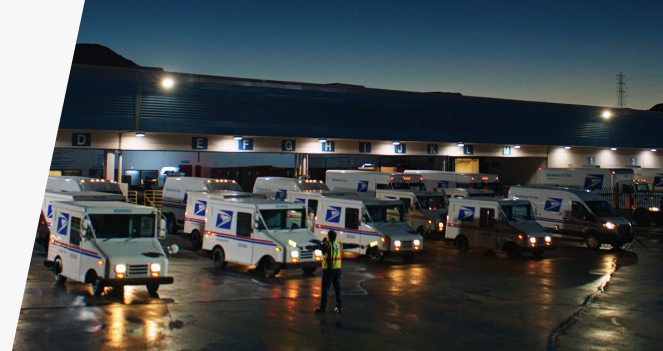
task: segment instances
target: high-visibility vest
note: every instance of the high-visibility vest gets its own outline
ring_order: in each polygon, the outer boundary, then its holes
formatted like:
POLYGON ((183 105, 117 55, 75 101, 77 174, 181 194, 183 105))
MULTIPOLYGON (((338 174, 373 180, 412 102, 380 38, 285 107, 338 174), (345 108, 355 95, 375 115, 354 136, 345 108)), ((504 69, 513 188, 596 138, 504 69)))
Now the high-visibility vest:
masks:
POLYGON ((333 241, 325 244, 327 246, 325 251, 324 249, 322 264, 322 269, 329 269, 327 268, 336 269, 341 269, 341 260, 342 244, 337 241, 333 241))

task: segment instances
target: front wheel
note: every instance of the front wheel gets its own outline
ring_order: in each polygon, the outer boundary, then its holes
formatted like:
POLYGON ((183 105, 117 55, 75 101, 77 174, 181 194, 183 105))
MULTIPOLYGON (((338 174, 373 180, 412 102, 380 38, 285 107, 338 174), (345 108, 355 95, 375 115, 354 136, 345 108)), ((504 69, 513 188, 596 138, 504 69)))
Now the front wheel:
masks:
POLYGON ((101 296, 105 289, 105 286, 102 281, 101 278, 96 278, 92 284, 91 287, 92 287, 92 291, 94 296, 101 296))
POLYGON ((167 223, 167 230, 169 234, 177 234, 179 228, 177 224, 176 218, 173 213, 169 213, 166 217, 167 223))
POLYGON ((57 284, 63 284, 65 283, 67 279, 66 277, 62 275, 62 271, 63 267, 62 262, 60 258, 57 258, 54 263, 53 270, 57 284))
POLYGON ((600 247, 601 243, 597 236, 594 234, 589 234, 586 238, 586 244, 588 248, 594 250, 598 250, 600 247))
POLYGON ((196 230, 194 230, 191 234, 191 242, 194 249, 198 249, 202 248, 202 238, 200 232, 199 232, 196 230))
POLYGON ((467 239, 465 236, 461 235, 462 236, 458 236, 455 240, 455 245, 458 251, 461 252, 467 252, 469 248, 469 244, 467 239))
POLYGON ((274 259, 270 256, 266 256, 263 260, 262 267, 265 274, 269 277, 273 277, 279 273, 280 271, 281 270, 277 268, 277 265, 274 259))
POLYGON ((155 294, 158 290, 160 285, 158 284, 146 284, 146 288, 147 288, 149 294, 155 294))
POLYGON ((384 255, 380 249, 376 246, 375 246, 370 249, 368 254, 372 261, 377 262, 383 262, 384 258, 384 255))
POLYGON ((212 253, 212 260, 215 267, 220 269, 225 267, 226 264, 225 259, 225 254, 222 248, 220 247, 215 247, 212 253))
POLYGON ((507 253, 509 257, 514 259, 520 257, 521 253, 521 251, 520 249, 516 244, 510 243, 506 248, 505 250, 507 253))

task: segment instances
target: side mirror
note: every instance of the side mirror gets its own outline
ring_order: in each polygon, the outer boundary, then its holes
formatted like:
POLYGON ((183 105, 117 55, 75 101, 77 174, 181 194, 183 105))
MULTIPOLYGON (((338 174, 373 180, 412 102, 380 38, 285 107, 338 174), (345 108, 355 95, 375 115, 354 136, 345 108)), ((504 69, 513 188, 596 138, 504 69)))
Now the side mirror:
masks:
POLYGON ((254 222, 253 225, 253 227, 257 229, 258 227, 259 229, 259 223, 258 222, 254 222))
POLYGON ((176 244, 171 244, 169 248, 170 254, 175 254, 179 252, 179 246, 176 244))
POLYGON ((161 229, 165 229, 167 227, 167 223, 165 219, 161 218, 159 224, 159 228, 161 229))
POLYGON ((86 231, 88 229, 89 225, 89 221, 86 217, 81 223, 81 226, 84 231, 86 231))
POLYGON ((161 239, 166 239, 166 233, 164 229, 159 229, 158 234, 158 238, 161 239))

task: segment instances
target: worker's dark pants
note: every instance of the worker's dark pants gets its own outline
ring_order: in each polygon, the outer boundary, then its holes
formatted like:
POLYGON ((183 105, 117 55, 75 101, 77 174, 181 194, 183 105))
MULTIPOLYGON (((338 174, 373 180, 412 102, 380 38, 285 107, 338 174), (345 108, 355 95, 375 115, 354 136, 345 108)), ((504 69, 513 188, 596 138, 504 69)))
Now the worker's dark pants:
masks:
POLYGON ((335 307, 341 308, 342 306, 341 294, 340 283, 341 269, 322 269, 322 284, 321 307, 322 309, 326 309, 327 300, 328 296, 328 291, 331 284, 333 284, 336 298, 337 306, 335 307))

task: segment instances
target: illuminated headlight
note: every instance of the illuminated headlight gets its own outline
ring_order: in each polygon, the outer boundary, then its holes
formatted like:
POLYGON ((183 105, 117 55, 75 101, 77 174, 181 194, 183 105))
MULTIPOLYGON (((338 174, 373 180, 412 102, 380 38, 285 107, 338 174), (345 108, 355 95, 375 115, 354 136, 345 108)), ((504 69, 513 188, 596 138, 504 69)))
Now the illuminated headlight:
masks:
POLYGON ((533 244, 537 243, 536 242, 536 238, 534 237, 530 237, 529 241, 533 244))
POLYGON ((160 272, 160 270, 161 268, 159 263, 154 263, 150 265, 150 268, 151 272, 160 272))
POLYGON ((442 231, 444 228, 444 223, 440 222, 438 225, 439 231, 442 231))
POLYGON ((546 236, 545 239, 545 241, 549 243, 550 241, 551 243, 551 237, 550 236, 546 236))
POLYGON ((317 248, 314 252, 314 255, 317 257, 322 257, 322 251, 318 249, 317 248))
POLYGON ((117 264, 115 267, 115 272, 118 273, 126 273, 126 265, 122 264, 117 264))
POLYGON ((414 246, 420 246, 420 240, 416 239, 418 240, 414 240, 413 243, 414 246))
POLYGON ((394 240, 394 247, 398 247, 397 248, 401 246, 401 242, 400 240, 396 240, 395 242, 394 240))
POLYGON ((660 211, 658 207, 652 207, 648 209, 653 212, 657 212, 660 211))
POLYGON ((616 228, 616 227, 613 223, 609 222, 607 222, 603 224, 608 230, 612 230, 616 228))
POLYGON ((291 258, 296 259, 299 257, 299 252, 297 251, 291 251, 290 254, 291 258))

